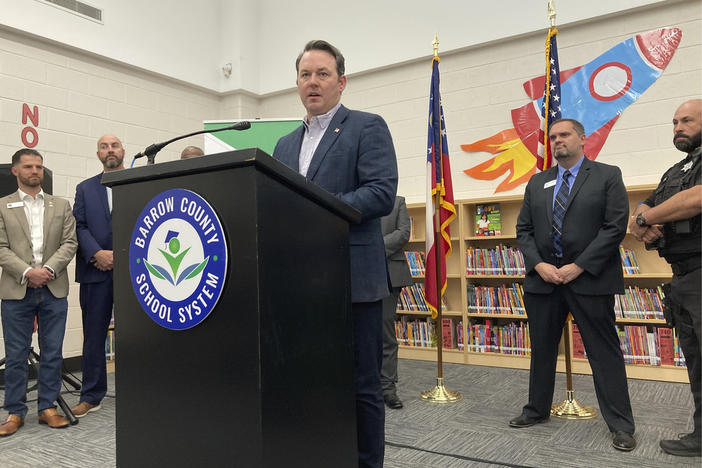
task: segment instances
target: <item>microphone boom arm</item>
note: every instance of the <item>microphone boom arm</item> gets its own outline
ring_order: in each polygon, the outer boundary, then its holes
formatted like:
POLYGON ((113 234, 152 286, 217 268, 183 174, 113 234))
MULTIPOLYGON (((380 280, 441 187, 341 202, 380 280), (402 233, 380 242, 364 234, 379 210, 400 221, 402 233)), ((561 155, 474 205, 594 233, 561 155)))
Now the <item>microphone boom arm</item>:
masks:
POLYGON ((202 130, 176 137, 164 142, 150 145, 141 152, 136 154, 132 159, 137 159, 146 156, 148 165, 151 165, 155 163, 155 157, 158 152, 166 146, 173 142, 193 136, 205 133, 213 133, 228 130, 245 130, 251 127, 251 123, 248 121, 241 121, 229 126, 216 129, 202 130))

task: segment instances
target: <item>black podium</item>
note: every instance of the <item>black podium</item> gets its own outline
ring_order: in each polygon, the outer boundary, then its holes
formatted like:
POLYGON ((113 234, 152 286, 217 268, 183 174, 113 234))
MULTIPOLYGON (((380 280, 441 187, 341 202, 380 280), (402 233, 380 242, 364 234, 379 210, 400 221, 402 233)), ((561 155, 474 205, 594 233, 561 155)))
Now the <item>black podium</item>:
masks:
MULTIPOLYGON (((113 188, 113 218, 115 265, 116 387, 116 435, 118 467, 185 466, 279 467, 283 466, 330 467, 357 466, 348 237, 348 223, 361 220, 358 212, 261 151, 249 149, 107 173, 102 183, 113 188), (137 248, 135 226, 142 225, 151 228, 158 211, 148 221, 142 212, 149 201, 172 188, 193 191, 207 201, 220 219, 228 246, 226 276, 218 303, 200 324, 184 330, 172 330, 157 323, 142 307, 138 278, 133 277, 130 250, 137 248)), ((161 250, 178 252, 179 245, 170 243, 161 250)), ((166 241, 176 235, 169 231, 166 241)))

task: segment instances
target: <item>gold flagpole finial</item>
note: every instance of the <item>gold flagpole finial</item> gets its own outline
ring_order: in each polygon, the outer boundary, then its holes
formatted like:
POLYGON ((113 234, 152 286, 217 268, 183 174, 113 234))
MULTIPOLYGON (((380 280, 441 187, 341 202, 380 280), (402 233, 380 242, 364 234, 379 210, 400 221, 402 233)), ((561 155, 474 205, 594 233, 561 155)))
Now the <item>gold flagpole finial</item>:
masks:
POLYGON ((548 5, 548 16, 550 23, 550 27, 555 27, 556 23, 556 12, 554 2, 554 0, 549 0, 548 5))
POLYGON ((434 57, 438 57, 438 47, 439 43, 438 36, 435 34, 433 42, 434 57))

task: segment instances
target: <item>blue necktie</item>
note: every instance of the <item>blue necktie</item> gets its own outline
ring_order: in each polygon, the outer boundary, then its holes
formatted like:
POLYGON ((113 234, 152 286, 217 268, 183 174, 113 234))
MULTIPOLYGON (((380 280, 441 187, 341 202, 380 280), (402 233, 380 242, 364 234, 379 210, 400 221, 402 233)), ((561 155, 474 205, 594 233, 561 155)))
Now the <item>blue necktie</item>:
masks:
POLYGON ((552 225, 553 229, 553 240, 554 250, 557 257, 561 258, 563 255, 561 240, 562 234, 561 232, 565 213, 565 209, 569 195, 570 187, 568 180, 571 173, 567 170, 563 174, 562 183, 556 195, 553 211, 552 225))

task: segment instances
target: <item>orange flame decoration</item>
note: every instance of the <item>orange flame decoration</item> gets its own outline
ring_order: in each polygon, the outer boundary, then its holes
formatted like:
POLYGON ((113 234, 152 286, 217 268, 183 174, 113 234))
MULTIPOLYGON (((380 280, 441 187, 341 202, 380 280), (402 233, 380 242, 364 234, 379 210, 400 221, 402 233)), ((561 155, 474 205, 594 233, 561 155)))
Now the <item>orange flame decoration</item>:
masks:
POLYGON ((470 144, 461 145, 462 150, 468 152, 487 152, 498 155, 487 161, 464 171, 468 176, 481 180, 494 180, 509 171, 510 175, 501 182, 496 189, 494 193, 510 190, 528 181, 531 176, 536 173, 536 159, 521 141, 515 129, 511 128, 500 132, 492 136, 470 144))

